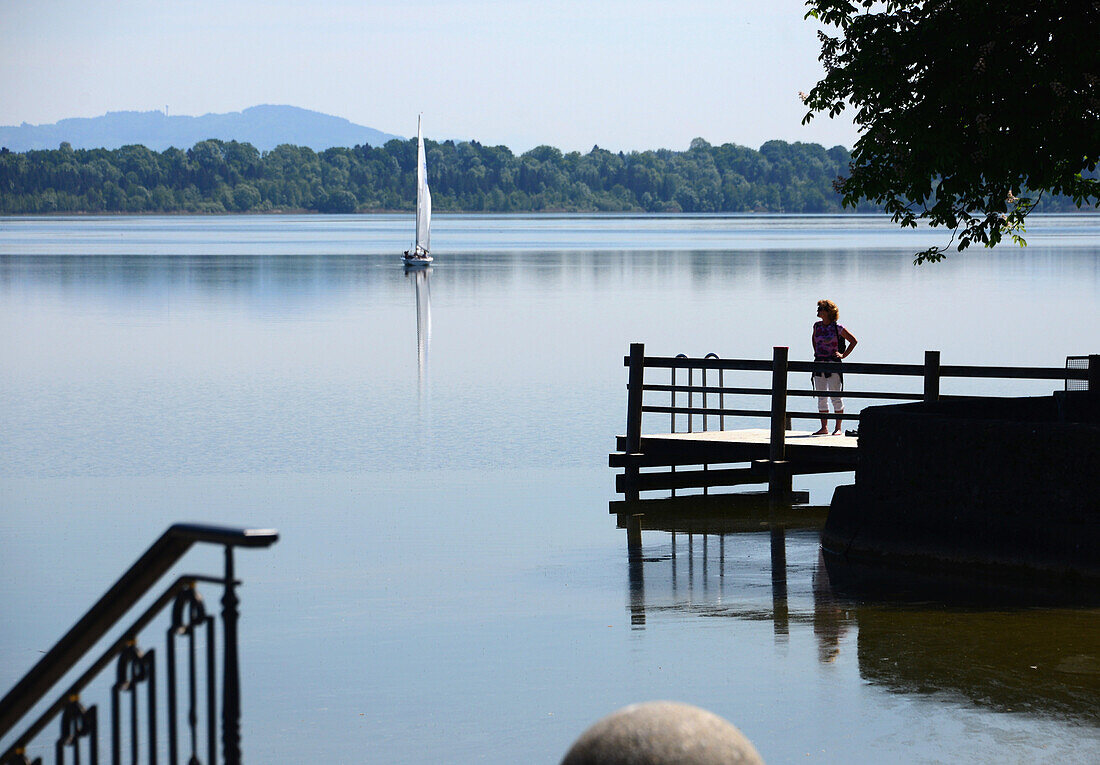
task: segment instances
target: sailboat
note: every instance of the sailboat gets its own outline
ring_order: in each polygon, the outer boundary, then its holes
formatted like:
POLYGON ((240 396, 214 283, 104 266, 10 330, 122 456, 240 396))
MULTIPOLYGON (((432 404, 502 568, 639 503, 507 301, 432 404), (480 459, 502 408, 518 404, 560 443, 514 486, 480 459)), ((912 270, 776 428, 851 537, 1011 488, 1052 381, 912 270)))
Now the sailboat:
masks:
POLYGON ((433 260, 430 251, 430 236, 431 198, 427 183, 427 177, 425 151, 421 128, 421 119, 418 115, 417 146, 417 190, 415 244, 413 249, 404 251, 403 260, 407 267, 419 267, 429 265, 433 260))

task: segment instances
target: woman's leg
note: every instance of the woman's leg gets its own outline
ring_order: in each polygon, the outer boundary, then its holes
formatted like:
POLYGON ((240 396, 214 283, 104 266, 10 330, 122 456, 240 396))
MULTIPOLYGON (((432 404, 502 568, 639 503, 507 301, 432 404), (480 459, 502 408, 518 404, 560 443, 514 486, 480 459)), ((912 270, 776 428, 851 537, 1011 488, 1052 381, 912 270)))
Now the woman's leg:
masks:
MULTIPOLYGON (((829 390, 835 394, 841 393, 842 387, 841 379, 840 375, 832 375, 829 379, 830 384, 829 390)), ((842 398, 834 394, 831 398, 833 410, 835 414, 843 414, 844 410, 842 398)), ((842 420, 838 418, 835 421, 834 435, 838 435, 842 433, 842 420)))
MULTIPOLYGON (((826 396, 819 396, 817 399, 819 413, 822 413, 820 429, 812 435, 823 435, 828 433, 827 423, 827 419, 824 415, 828 414, 828 405, 826 396)), ((828 378, 816 374, 811 376, 814 391, 825 392, 827 389, 828 378)))

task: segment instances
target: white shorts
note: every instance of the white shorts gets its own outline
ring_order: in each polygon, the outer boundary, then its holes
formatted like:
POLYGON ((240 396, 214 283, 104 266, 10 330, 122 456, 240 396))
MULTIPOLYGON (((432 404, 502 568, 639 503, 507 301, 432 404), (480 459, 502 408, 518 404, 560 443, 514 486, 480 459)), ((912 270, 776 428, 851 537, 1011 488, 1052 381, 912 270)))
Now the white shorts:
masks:
MULTIPOLYGON (((812 382, 814 390, 822 393, 827 392, 840 393, 843 389, 843 387, 840 374, 833 373, 826 377, 824 375, 816 374, 812 375, 812 382)), ((843 412, 843 402, 841 397, 834 395, 831 399, 834 412, 843 412)), ((827 397, 819 395, 818 400, 818 411, 823 413, 828 411, 827 397)))

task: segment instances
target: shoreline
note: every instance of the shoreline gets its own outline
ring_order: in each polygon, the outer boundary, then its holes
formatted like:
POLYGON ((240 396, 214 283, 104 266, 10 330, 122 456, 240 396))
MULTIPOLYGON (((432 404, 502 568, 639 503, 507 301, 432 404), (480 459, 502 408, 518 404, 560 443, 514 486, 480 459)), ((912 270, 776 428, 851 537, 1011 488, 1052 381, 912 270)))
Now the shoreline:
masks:
MULTIPOLYGON (((822 212, 743 211, 733 212, 653 212, 642 210, 607 211, 596 210, 542 209, 521 211, 465 210, 434 210, 432 216, 464 215, 521 216, 625 216, 679 218, 738 218, 761 217, 792 218, 877 218, 889 220, 891 214, 883 212, 840 211, 822 212)), ((175 216, 198 217, 268 216, 330 216, 335 217, 415 214, 415 209, 396 209, 375 208, 346 213, 331 213, 305 208, 287 208, 285 209, 209 212, 176 210, 168 211, 67 211, 0 213, 0 218, 124 217, 166 217, 175 216)), ((1028 218, 1086 217, 1100 216, 1100 209, 1081 209, 1069 211, 1035 213, 1028 218)))

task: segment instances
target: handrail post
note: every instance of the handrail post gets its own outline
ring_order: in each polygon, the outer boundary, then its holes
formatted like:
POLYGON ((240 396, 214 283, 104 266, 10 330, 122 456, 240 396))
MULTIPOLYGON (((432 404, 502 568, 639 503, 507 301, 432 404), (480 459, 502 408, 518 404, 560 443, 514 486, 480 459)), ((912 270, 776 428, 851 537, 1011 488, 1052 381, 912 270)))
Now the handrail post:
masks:
POLYGON ((939 400, 940 394, 940 351, 925 350, 924 373, 924 387, 923 400, 926 402, 934 402, 939 400))
POLYGON ((1090 396, 1094 398, 1100 398, 1100 355, 1089 355, 1088 360, 1088 376, 1087 383, 1090 396))
POLYGON ((787 399, 787 387, 788 347, 776 346, 773 350, 771 396, 771 430, 769 444, 769 460, 783 460, 785 456, 785 434, 787 399))
MULTIPOLYGON (((629 355, 628 390, 628 402, 626 444, 626 454, 638 454, 640 450, 644 371, 644 343, 631 343, 629 355)), ((626 467, 624 475, 624 495, 627 500, 639 500, 638 479, 640 470, 636 464, 631 464, 626 467)))
POLYGON ((773 350, 769 452, 769 495, 774 500, 786 500, 791 494, 791 475, 785 463, 785 435, 786 425, 788 361, 789 348, 784 346, 775 346, 773 350))
POLYGON ((223 610, 224 656, 223 661, 224 683, 223 691, 222 730, 223 755, 226 765, 240 765, 241 757, 240 724, 240 702, 238 640, 239 601, 236 594, 236 586, 232 545, 225 545, 225 590, 222 600, 223 610))
POLYGON ((637 453, 640 449, 642 407, 644 368, 644 343, 632 343, 630 347, 629 360, 628 387, 627 438, 627 453, 637 453))

